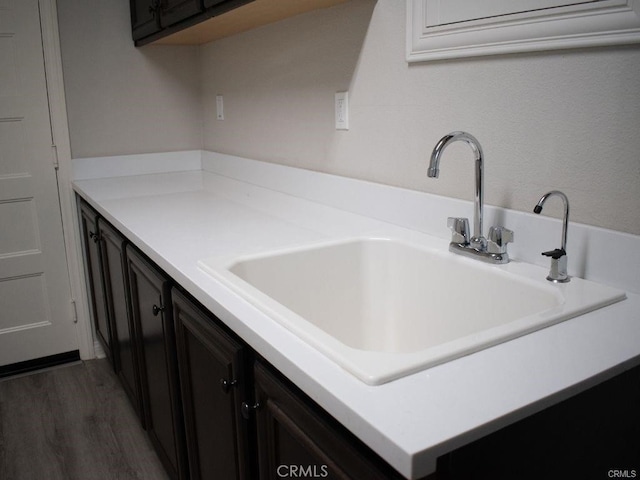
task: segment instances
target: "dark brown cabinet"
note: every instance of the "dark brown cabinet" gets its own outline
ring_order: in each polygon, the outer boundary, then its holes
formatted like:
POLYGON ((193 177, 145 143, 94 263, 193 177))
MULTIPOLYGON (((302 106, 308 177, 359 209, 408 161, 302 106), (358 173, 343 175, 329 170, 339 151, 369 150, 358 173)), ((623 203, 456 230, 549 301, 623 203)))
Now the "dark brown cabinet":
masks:
POLYGON ((159 12, 160 0, 131 0, 130 5, 132 33, 133 40, 137 41, 161 31, 159 12))
POLYGON ((207 17, 216 16, 243 5, 251 2, 255 0, 203 0, 204 7, 207 11, 207 17))
POLYGON ((169 279, 135 249, 128 244, 126 250, 131 308, 131 317, 138 335, 139 365, 145 424, 150 438, 171 479, 187 479, 187 472, 181 402, 178 388, 177 365, 169 279))
POLYGON ((246 397, 247 385, 245 372, 246 368, 247 349, 219 325, 217 319, 198 307, 183 294, 174 289, 172 294, 179 372, 182 396, 190 476, 191 480, 222 479, 253 479, 250 454, 248 424, 241 416, 240 405, 246 397))
POLYGON ((126 275, 126 266, 125 247, 127 242, 125 238, 103 219, 99 217, 98 221, 101 243, 101 261, 107 310, 112 330, 112 347, 115 370, 140 419, 144 424, 144 417, 142 413, 142 403, 138 370, 136 344, 137 336, 132 322, 129 321, 128 290, 128 283, 126 275))
POLYGON ((204 4, 205 8, 207 8, 215 6, 221 4, 228 0, 204 0, 204 4))
POLYGON ((218 15, 239 7, 255 0, 130 0, 132 36, 136 46, 144 45, 218 15))
POLYGON ((200 13, 203 11, 202 0, 160 0, 160 23, 163 28, 169 27, 200 13))
POLYGON ((244 408, 255 412, 257 431, 257 450, 260 480, 302 477, 308 478, 389 480, 402 478, 399 474, 385 464, 371 451, 294 387, 257 361, 255 368, 255 403, 244 408))
POLYGON ((102 271, 101 250, 101 238, 98 226, 98 213, 84 201, 79 201, 79 217, 85 265, 85 272, 89 297, 90 309, 96 336, 109 359, 113 361, 111 345, 111 328, 108 315, 102 271))
POLYGON ((79 216, 91 313, 94 323, 95 335, 102 346, 143 424, 142 404, 137 361, 136 335, 133 325, 129 320, 128 285, 126 270, 125 251, 126 239, 94 210, 91 206, 78 197, 79 216))

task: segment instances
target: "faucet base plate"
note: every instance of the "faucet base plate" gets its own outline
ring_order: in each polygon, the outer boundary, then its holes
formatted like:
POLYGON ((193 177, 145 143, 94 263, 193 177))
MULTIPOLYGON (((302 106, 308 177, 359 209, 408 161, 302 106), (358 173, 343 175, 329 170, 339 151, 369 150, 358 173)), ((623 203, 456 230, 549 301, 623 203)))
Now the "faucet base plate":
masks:
POLYGON ((509 262, 509 258, 508 253, 492 253, 485 250, 480 250, 467 244, 451 242, 449 245, 449 251, 468 257, 483 261, 483 262, 493 264, 505 264, 509 262))
POLYGON ((547 280, 554 283, 566 283, 570 281, 570 277, 568 276, 561 278, 555 278, 550 275, 546 277, 547 280))

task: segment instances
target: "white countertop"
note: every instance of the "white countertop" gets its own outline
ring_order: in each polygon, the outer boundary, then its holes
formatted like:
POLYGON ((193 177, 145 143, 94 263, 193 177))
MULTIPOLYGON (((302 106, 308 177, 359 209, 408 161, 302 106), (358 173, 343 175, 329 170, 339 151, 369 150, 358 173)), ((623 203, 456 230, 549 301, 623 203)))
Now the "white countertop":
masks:
MULTIPOLYGON (((109 221, 197 299, 328 412, 407 478, 419 478, 434 471, 437 457, 592 386, 640 363, 640 295, 628 291, 626 300, 502 344, 379 386, 367 386, 197 267, 198 260, 218 256, 245 255, 298 244, 363 235, 404 236, 418 242, 426 238, 447 248, 448 241, 392 224, 256 185, 257 179, 249 183, 202 170, 77 180, 73 187, 109 221)), ((451 213, 437 212, 443 219, 451 213)))

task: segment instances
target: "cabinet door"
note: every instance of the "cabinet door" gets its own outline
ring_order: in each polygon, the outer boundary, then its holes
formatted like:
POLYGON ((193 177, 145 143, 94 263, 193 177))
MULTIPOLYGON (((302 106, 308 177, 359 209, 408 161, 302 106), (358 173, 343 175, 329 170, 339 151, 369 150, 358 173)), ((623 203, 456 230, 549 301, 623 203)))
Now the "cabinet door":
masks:
POLYGON ((174 289, 172 293, 180 380, 184 415, 190 476, 191 480, 219 479, 251 479, 249 462, 247 456, 248 446, 247 423, 242 419, 239 407, 245 393, 244 352, 242 345, 219 327, 214 319, 204 313, 183 295, 174 289))
POLYGON ((102 258, 103 272, 107 309, 112 329, 112 347, 115 369, 120 379, 124 389, 131 401, 139 417, 143 422, 140 386, 135 344, 136 335, 133 322, 129 320, 129 305, 128 307, 125 249, 126 239, 101 217, 98 222, 102 246, 102 258))
POLYGON ((104 349, 108 358, 112 360, 110 327, 106 305, 100 254, 100 247, 101 239, 97 222, 98 214, 85 202, 80 200, 79 208, 80 214, 80 223, 85 262, 86 275, 89 292, 90 307, 96 336, 104 349))
POLYGON ((127 245, 126 250, 128 268, 132 318, 139 336, 139 359, 145 424, 150 438, 170 477, 174 479, 186 478, 186 460, 184 448, 184 436, 181 407, 178 389, 177 366, 175 355, 175 341, 171 308, 170 288, 168 279, 134 249, 127 245))
POLYGON ((255 405, 258 447, 259 479, 273 479, 301 477, 335 479, 373 479, 385 480, 403 478, 324 412, 286 384, 258 362, 255 369, 256 404, 255 405))
POLYGON ((159 13, 160 5, 160 0, 130 0, 131 21, 132 29, 132 34, 133 40, 138 40, 148 36, 161 30, 159 13))
POLYGON ((190 17, 198 14, 203 11, 202 0, 161 0, 160 21, 161 27, 165 28, 176 24, 190 17))

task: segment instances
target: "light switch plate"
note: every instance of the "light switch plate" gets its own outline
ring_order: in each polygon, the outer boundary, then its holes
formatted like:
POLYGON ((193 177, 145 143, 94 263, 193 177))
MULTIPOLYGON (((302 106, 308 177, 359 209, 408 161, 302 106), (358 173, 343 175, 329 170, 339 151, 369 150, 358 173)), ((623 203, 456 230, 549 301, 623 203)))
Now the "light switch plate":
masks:
POLYGON ((337 92, 335 95, 335 128, 338 130, 349 130, 349 111, 348 92, 347 91, 343 92, 337 92))

